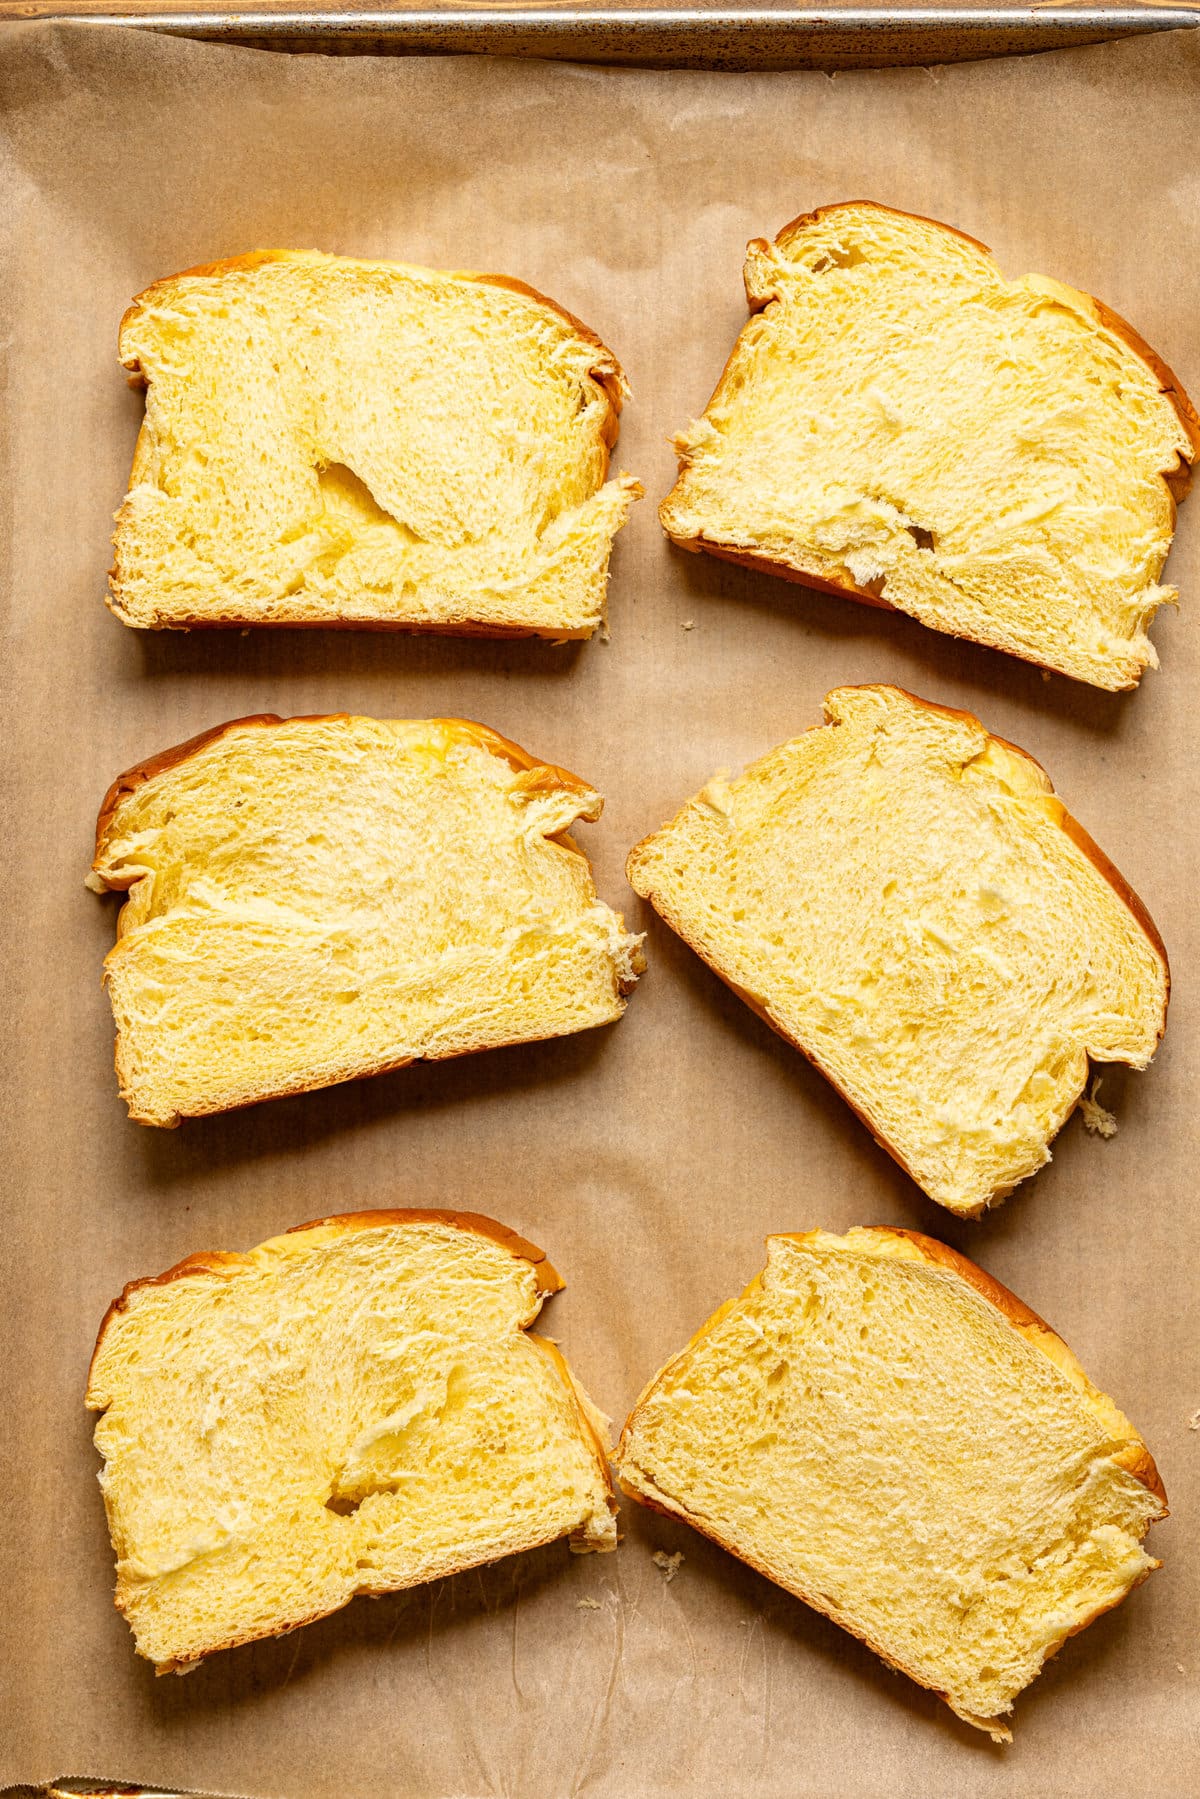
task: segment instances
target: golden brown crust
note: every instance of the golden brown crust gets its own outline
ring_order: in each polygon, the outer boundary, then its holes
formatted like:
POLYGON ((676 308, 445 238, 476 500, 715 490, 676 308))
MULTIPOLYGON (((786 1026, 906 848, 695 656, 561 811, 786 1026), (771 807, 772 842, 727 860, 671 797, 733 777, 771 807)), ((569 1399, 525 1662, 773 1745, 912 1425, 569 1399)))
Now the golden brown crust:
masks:
MULTIPOLYGON (((533 1268, 538 1295, 550 1295, 565 1288, 565 1280, 547 1260, 546 1252, 487 1215, 449 1210, 400 1208, 335 1215, 289 1227, 285 1235, 317 1229, 338 1229, 349 1232, 426 1223, 440 1224, 489 1238, 518 1259, 526 1261, 533 1268)), ((145 1288, 165 1285, 190 1275, 231 1273, 251 1263, 254 1251, 246 1252, 195 1252, 157 1276, 131 1279, 109 1306, 101 1322, 89 1367, 88 1387, 107 1329, 116 1317, 127 1310, 133 1294, 145 1288)))
MULTIPOLYGON (((1084 299, 1094 311, 1100 323, 1124 341, 1153 374, 1162 392, 1174 409, 1192 445, 1193 456, 1200 455, 1200 416, 1178 377, 1166 362, 1122 316, 1104 302, 1082 290, 1069 289, 1084 299)), ((923 224, 958 238, 981 252, 995 265, 995 257, 989 246, 957 228, 925 216, 889 207, 877 202, 861 200, 824 206, 793 220, 776 234, 775 243, 835 212, 847 209, 875 211, 923 224)), ((1191 482, 1191 465, 1185 462, 1162 477, 1169 483, 1182 481, 1182 487, 1171 486, 1175 500, 1183 498, 1191 482)), ((765 249, 769 247, 762 239, 753 241, 765 249)), ((762 303, 751 302, 752 310, 759 310, 762 303)))
MULTIPOLYGON (((923 708, 978 728, 988 739, 1031 764, 1054 804, 1056 822, 1076 847, 1088 858, 1138 924, 1164 969, 1164 1006, 1157 1034, 1160 1041, 1165 1031, 1171 980, 1166 947, 1144 902, 1059 800, 1044 768, 1029 752, 987 731, 978 718, 969 712, 924 699, 889 683, 863 683, 848 687, 848 691, 890 691, 923 708)), ((626 876, 634 887, 707 967, 780 1037, 807 1059, 866 1127, 875 1141, 919 1187, 921 1183, 899 1151, 876 1127, 819 1058, 773 1017, 765 1004, 718 967, 681 922, 669 919, 659 906, 654 890, 644 892, 635 885, 634 862, 641 849, 659 833, 652 833, 632 848, 626 859, 626 876)), ((1011 1190, 998 1190, 985 1205, 955 1215, 976 1217, 1011 1190)), ((808 727, 808 731, 837 727, 827 714, 823 724, 808 727)), ((1087 1068, 1071 1111, 1087 1089, 1087 1068)))
MULTIPOLYGON (((850 210, 867 210, 919 223, 960 239, 992 260, 992 252, 986 244, 959 229, 928 217, 868 200, 855 200, 827 204, 794 218, 776 233, 773 244, 779 246, 785 240, 834 213, 850 210)), ((751 247, 768 251, 772 246, 764 239, 751 240, 751 247)), ((767 303, 750 299, 751 311, 758 311, 767 303)))
POLYGON ((594 1452, 612 1510, 616 1513, 615 1490, 609 1458, 610 1450, 597 1431, 592 1418, 580 1395, 581 1390, 567 1361, 556 1343, 530 1330, 526 1332, 529 1342, 550 1360, 571 1396, 581 1428, 594 1452))
POLYGON ((471 1232, 490 1239, 506 1250, 516 1259, 528 1262, 534 1270, 537 1290, 540 1295, 549 1295, 565 1289, 565 1280, 547 1259, 547 1252, 489 1216, 472 1212, 437 1208, 400 1208, 373 1210, 329 1216, 290 1227, 285 1235, 322 1228, 335 1228, 349 1233, 356 1230, 431 1223, 471 1232))
MULTIPOLYGON (((1161 473, 1173 507, 1188 494, 1195 459, 1200 456, 1200 414, 1172 369, 1126 320, 1096 297, 1080 293, 1102 325, 1119 337, 1145 364, 1176 413, 1192 446, 1192 460, 1179 458, 1174 468, 1161 473)), ((798 570, 766 553, 755 553, 718 544, 701 532, 690 538, 671 538, 679 547, 693 550, 820 591, 852 599, 877 609, 899 611, 881 594, 857 585, 848 569, 844 579, 832 579, 798 570)), ((918 214, 910 213, 872 201, 850 201, 823 206, 793 219, 775 235, 774 245, 827 216, 847 208, 872 210, 923 224, 960 239, 995 262, 989 246, 957 228, 918 214)), ((1003 646, 1003 653, 1073 679, 1084 678, 1044 663, 1022 651, 1003 646)), ((712 406, 722 388, 739 348, 736 341, 705 409, 712 406)), ((752 316, 764 310, 776 296, 752 294, 747 283, 747 303, 752 316)), ((771 244, 762 238, 750 240, 748 251, 770 252, 771 244)), ((678 460, 681 475, 689 464, 686 455, 678 460)), ((1137 686, 1136 678, 1125 684, 1125 691, 1137 686)), ((978 641, 956 632, 947 632, 968 641, 978 641)))
POLYGON ((1178 502, 1187 495, 1193 476, 1193 462, 1200 453, 1200 416, 1181 382, 1170 367, 1123 317, 1101 300, 1089 295, 1090 301, 1102 323, 1125 342, 1153 373, 1162 392, 1174 409, 1192 445, 1193 460, 1180 459, 1176 468, 1163 474, 1174 501, 1178 502))
MULTIPOLYGON (((256 1642, 270 1641, 334 1616, 359 1598, 386 1597, 427 1583, 429 1577, 423 1576, 408 1582, 405 1586, 389 1585, 384 1586, 362 1585, 336 1603, 302 1617, 271 1626, 269 1631, 250 1629, 234 1634, 218 1643, 206 1646, 187 1658, 176 1658, 153 1665, 156 1676, 187 1673, 216 1655, 256 1642)), ((505 1550, 504 1555, 525 1554, 557 1542, 570 1533, 557 1532, 532 1537, 516 1548, 505 1550)), ((446 1579, 488 1565, 494 1558, 489 1556, 458 1563, 434 1578, 446 1579)), ((118 1599, 116 1603, 118 1611, 124 1611, 118 1599)))
MULTIPOLYGON (((701 532, 687 540, 668 534, 678 548, 699 553, 820 592, 848 599, 873 609, 884 610, 910 618, 914 617, 889 602, 884 595, 856 586, 847 570, 845 581, 837 581, 803 571, 763 554, 758 555, 719 544, 701 532)), ((1059 674, 1068 679, 1084 681, 1084 677, 1040 660, 1032 655, 1012 647, 981 644, 985 648, 999 648, 1001 652, 1049 674, 1059 674)), ((939 633, 970 643, 981 641, 962 633, 938 626, 939 633)), ((1122 688, 1111 691, 1131 691, 1139 684, 1132 678, 1122 688)))
POLYGON ((617 423, 624 401, 630 390, 623 368, 614 354, 597 334, 574 314, 553 299, 519 279, 502 275, 466 273, 460 277, 480 284, 500 288, 530 299, 559 316, 582 341, 594 347, 598 353, 596 364, 588 371, 608 397, 610 412, 602 433, 608 450, 616 443, 617 423))
POLYGON ((529 792, 567 790, 582 797, 599 798, 594 788, 580 777, 556 765, 544 763, 519 746, 488 727, 469 720, 454 718, 439 718, 433 722, 460 735, 464 739, 509 762, 514 771, 520 774, 529 773, 535 778, 524 785, 529 792))
POLYGON ((136 1799, 136 1796, 151 1793, 162 1794, 163 1788, 150 1789, 125 1785, 98 1784, 93 1786, 77 1787, 70 1793, 56 1785, 42 1789, 47 1799, 136 1799))
MULTIPOLYGON (((246 271, 269 263, 290 261, 297 257, 297 252, 265 249, 245 253, 235 257, 188 267, 172 275, 158 278, 133 298, 123 313, 118 328, 118 339, 140 309, 148 305, 157 305, 178 281, 191 278, 216 277, 231 273, 246 271)), ((128 361, 122 358, 123 366, 140 375, 140 366, 135 358, 128 361)))
MULTIPOLYGON (((109 787, 98 814, 94 868, 121 802, 148 781, 188 760, 229 732, 255 727, 270 728, 289 725, 349 720, 353 715, 344 713, 296 716, 287 718, 272 714, 245 715, 208 729, 141 762, 119 775, 109 787)), ((469 720, 440 718, 427 721, 507 761, 517 774, 532 773, 536 778, 524 784, 529 791, 567 790, 598 803, 594 813, 588 811, 587 818, 599 817, 603 802, 587 782, 566 770, 540 761, 524 749, 483 725, 469 720)), ((125 883, 107 882, 112 891, 126 889, 138 878, 135 874, 125 883)))
POLYGON ((989 732, 976 715, 965 710, 926 700, 892 684, 864 683, 850 690, 871 691, 875 686, 896 692, 912 703, 983 731, 990 742, 1021 758, 1033 768, 1049 800, 1054 801, 1055 821, 1072 842, 1093 865, 1133 917, 1148 940, 1163 969, 1166 988, 1163 1016, 1158 1032, 1159 1040, 1164 1035, 1171 980, 1168 954, 1165 944, 1144 902, 1090 835, 1067 810, 1058 796, 1048 772, 1032 754, 1017 744, 989 732))
MULTIPOLYGON (((158 279, 134 297, 121 317, 119 333, 143 306, 155 304, 181 280, 211 278, 248 271, 272 263, 306 262, 311 260, 376 269, 410 270, 502 289, 531 300, 560 317, 580 339, 594 347, 613 368, 594 375, 605 388, 618 415, 629 389, 624 372, 615 355, 597 334, 565 306, 518 278, 501 274, 436 269, 385 258, 351 258, 325 252, 276 248, 257 250, 203 264, 195 265, 158 279)), ((135 361, 125 366, 136 368, 135 361)))
MULTIPOLYGON (((671 539, 681 548, 694 550, 745 568, 840 597, 848 597, 872 608, 894 612, 900 610, 880 594, 874 594, 855 585, 848 572, 844 582, 807 573, 766 555, 735 549, 709 538, 701 531, 694 537, 683 539, 675 537, 671 539)), ((681 470, 685 465, 684 458, 680 464, 681 470)))

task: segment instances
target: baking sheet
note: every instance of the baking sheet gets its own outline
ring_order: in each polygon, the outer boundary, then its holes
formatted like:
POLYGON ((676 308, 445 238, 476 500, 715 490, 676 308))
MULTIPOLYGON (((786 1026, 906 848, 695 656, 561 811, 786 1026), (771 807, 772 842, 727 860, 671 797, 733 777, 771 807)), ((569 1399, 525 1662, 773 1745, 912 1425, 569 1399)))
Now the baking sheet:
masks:
POLYGON ((71 1772, 274 1799, 578 1795, 1085 1795, 1114 1782, 1181 1797, 1200 1784, 1197 1360, 1194 1255, 1197 998, 1195 699, 1200 668, 1200 497, 1184 506, 1170 568, 1184 601, 1154 627, 1164 666, 1130 696, 1104 695, 891 616, 668 549, 652 511, 674 472, 666 436, 702 406, 745 313, 739 276, 745 241, 818 204, 862 195, 944 219, 990 242, 1009 271, 1042 270, 1104 296, 1200 389, 1194 282, 1200 227, 1200 39, 1189 32, 998 64, 837 76, 630 72, 505 62, 294 58, 89 27, 11 30, 0 55, 6 367, 0 494, 8 511, 6 887, 10 1017, 6 1054, 3 1630, 0 1781, 40 1781, 71 1772), (1001 1751, 833 1626, 675 1524, 626 1505, 619 1553, 573 1560, 562 1545, 411 1593, 365 1602, 290 1637, 222 1654, 185 1679, 155 1679, 111 1605, 112 1568, 82 1392, 95 1327, 120 1284, 204 1247, 237 1249, 318 1214, 394 1203, 482 1208, 544 1245, 571 1284, 543 1315, 590 1391, 616 1417, 692 1328, 759 1269, 767 1231, 896 1222, 960 1246, 1049 1318, 1147 1435, 1174 1506, 1151 1540, 1167 1567, 1061 1654, 1018 1705, 1014 1745, 1001 1751), (111 512, 122 495, 142 406, 115 364, 115 326, 127 299, 160 273, 263 245, 292 245, 510 272, 549 292, 595 327, 623 358, 634 388, 617 457, 649 490, 614 554, 610 642, 573 647, 311 632, 135 635, 102 606, 111 512), (97 802, 116 770, 231 715, 343 708, 386 716, 468 715, 590 778, 609 798, 603 820, 582 832, 603 894, 648 928, 649 969, 621 1024, 602 1032, 406 1072, 160 1133, 127 1123, 111 1072, 111 1017, 98 980, 116 909, 83 889, 97 802), (623 853, 719 766, 734 767, 817 719, 829 686, 883 678, 972 711, 1043 760, 1069 804, 1151 906, 1172 954, 1176 985, 1167 1039, 1151 1072, 1105 1077, 1120 1133, 1105 1143, 1068 1124, 1050 1166, 981 1224, 960 1223, 921 1197, 817 1076, 638 907, 622 876, 623 853), (685 1557, 668 1582, 654 1552, 685 1557))
POLYGON ((726 68, 832 68, 889 66, 951 61, 1084 44, 1131 32, 1175 27, 1198 15, 1195 0, 1103 0, 1097 5, 1080 5, 1074 0, 955 0, 950 6, 894 5, 887 0, 834 0, 826 6, 796 6, 788 0, 671 0, 653 7, 636 0, 495 0, 397 0, 375 8, 343 0, 301 10, 283 0, 244 0, 236 8, 209 0, 0 0, 0 17, 90 17, 117 24, 299 51, 405 54, 451 51, 562 58, 594 62, 726 68))

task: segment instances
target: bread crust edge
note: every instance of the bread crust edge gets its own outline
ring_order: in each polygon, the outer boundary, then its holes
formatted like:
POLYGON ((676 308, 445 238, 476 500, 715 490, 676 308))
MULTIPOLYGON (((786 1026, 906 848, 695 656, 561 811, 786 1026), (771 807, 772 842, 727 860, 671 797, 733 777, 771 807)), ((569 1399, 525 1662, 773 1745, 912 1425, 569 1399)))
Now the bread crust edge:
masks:
MULTIPOLYGON (((926 1234, 901 1227, 868 1227, 876 1237, 899 1239, 913 1246, 927 1264, 947 1268, 966 1282, 1004 1317, 1011 1327, 1070 1380, 1091 1407, 1094 1392, 1115 1406, 1110 1396, 1095 1387, 1069 1345, 1049 1323, 997 1279, 954 1248, 926 1234), (1058 1353, 1052 1353, 1048 1345, 1053 1345, 1058 1353)), ((1152 1454, 1141 1435, 1126 1419, 1130 1431, 1126 1449, 1112 1458, 1162 1503, 1161 1518, 1168 1515, 1167 1495, 1152 1454)), ((820 1232, 798 1233, 796 1240, 817 1236, 820 1232)))
MULTIPOLYGON (((617 416, 630 392, 625 372, 615 355, 595 331, 562 304, 515 276, 474 271, 441 269, 422 264, 408 264, 392 258, 349 257, 328 252, 279 248, 263 248, 189 267, 156 279, 136 295, 123 312, 118 328, 118 339, 144 304, 155 304, 181 280, 210 278, 245 272, 273 263, 322 262, 371 269, 411 271, 508 291, 530 300, 559 317, 579 339, 594 348, 608 368, 590 372, 606 392, 617 416)), ((142 381, 140 366, 135 357, 121 364, 142 381)))
MULTIPOLYGON (((450 1209, 428 1208, 391 1208, 332 1215, 293 1225, 266 1242, 317 1229, 335 1229, 342 1233, 432 1223, 471 1232, 495 1242, 518 1260, 526 1261, 534 1271, 538 1300, 563 1290, 566 1283, 543 1249, 488 1215, 450 1209)), ((195 1251, 156 1276, 138 1277, 128 1281, 104 1313, 89 1364, 87 1383, 90 1394, 93 1370, 108 1328, 127 1310, 134 1295, 144 1289, 169 1284, 177 1280, 206 1273, 222 1274, 252 1265, 255 1250, 243 1251, 195 1251)), ((103 1410, 88 1399, 88 1409, 103 1410)))
MULTIPOLYGON (((1200 455, 1200 414, 1174 371, 1122 315, 1090 293, 1061 284, 1094 309, 1098 322, 1122 339, 1151 372, 1177 416, 1192 446, 1193 460, 1200 455)), ((847 209, 872 211, 917 222, 957 238, 983 253, 1007 281, 991 247, 960 229, 931 218, 867 199, 828 204, 796 217, 776 233, 773 243, 778 246, 784 238, 834 213, 847 209)), ((1192 479, 1192 462, 1180 462, 1175 470, 1161 473, 1176 502, 1186 495, 1192 479)), ((759 301, 747 295, 751 313, 760 312, 769 301, 759 301)), ((770 248, 763 238, 752 240, 752 245, 770 248)))

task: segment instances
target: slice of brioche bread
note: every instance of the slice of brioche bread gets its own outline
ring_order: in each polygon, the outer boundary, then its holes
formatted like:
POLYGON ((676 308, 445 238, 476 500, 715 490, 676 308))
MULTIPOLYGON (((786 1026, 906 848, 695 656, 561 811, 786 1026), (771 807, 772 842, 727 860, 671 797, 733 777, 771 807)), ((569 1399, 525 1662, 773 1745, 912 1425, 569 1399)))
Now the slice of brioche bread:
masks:
POLYGON ((616 359, 580 321, 518 281, 292 251, 266 251, 190 270, 157 283, 135 300, 120 325, 120 361, 149 390, 128 495, 118 514, 110 604, 127 624, 150 628, 262 624, 349 625, 562 637, 587 637, 602 623, 610 546, 640 488, 628 475, 605 484, 626 382, 616 359))
POLYGON ((661 508, 662 525, 676 543, 905 612, 935 629, 976 640, 1106 689, 1131 688, 1155 656, 1145 630, 1158 607, 1175 596, 1159 579, 1200 437, 1200 420, 1175 377, 1123 320, 1089 297, 1038 275, 1007 282, 985 247, 944 225, 863 202, 821 208, 748 247, 744 281, 752 311, 704 416, 675 439, 681 460, 678 483, 661 508))
POLYGON ((673 820, 633 849, 626 865, 631 884, 737 993, 817 1065, 930 1197, 957 1214, 976 1216, 1049 1160, 1048 1145, 1084 1092, 1090 1057, 1145 1068, 1164 1029, 1169 981, 1165 950, 1146 909, 1058 800, 1044 771, 1027 754, 988 734, 976 718, 881 685, 836 689, 824 701, 828 727, 808 731, 754 763, 739 779, 714 778, 673 820))
POLYGON ((926 1236, 888 1229, 853 1229, 844 1238, 818 1231, 769 1238, 767 1266, 739 1298, 724 1305, 645 1389, 625 1426, 616 1455, 620 1487, 635 1499, 684 1520, 858 1636, 895 1668, 937 1691, 965 1721, 1007 1739, 1003 1717, 1049 1655, 1160 1565, 1139 1546, 1150 1523, 1166 1515, 1165 1493, 1141 1437, 1044 1322, 972 1263, 926 1236))
POLYGON ((543 1252, 488 1218, 468 1213, 400 1210, 352 1214, 297 1228, 244 1254, 196 1254, 161 1276, 128 1285, 102 1323, 88 1381, 87 1406, 103 1413, 94 1437, 106 1464, 100 1476, 117 1563, 116 1603, 134 1630, 138 1651, 165 1673, 226 1647, 286 1631, 337 1610, 356 1595, 405 1588, 567 1536, 580 1549, 614 1549, 616 1532, 601 1416, 578 1388, 557 1348, 527 1331, 546 1296, 564 1285, 543 1252))
POLYGON ((137 767, 114 782, 100 812, 91 887, 129 890, 105 973, 117 1027, 116 1065, 122 1093, 136 1121, 162 1125, 429 1059, 573 1032, 617 1019, 641 965, 640 940, 596 895, 587 859, 565 833, 576 819, 599 817, 602 797, 575 776, 545 764, 483 727, 457 720, 392 721, 338 715, 285 721, 268 715, 234 721, 137 767))

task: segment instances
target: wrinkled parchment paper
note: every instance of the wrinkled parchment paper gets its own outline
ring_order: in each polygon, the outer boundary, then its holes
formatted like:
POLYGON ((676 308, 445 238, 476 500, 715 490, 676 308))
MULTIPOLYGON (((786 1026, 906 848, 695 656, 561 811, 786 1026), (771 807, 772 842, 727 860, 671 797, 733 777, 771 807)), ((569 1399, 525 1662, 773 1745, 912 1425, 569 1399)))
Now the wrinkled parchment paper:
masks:
POLYGON ((749 1795, 1079 1795, 1112 1788, 1180 1797, 1200 1789, 1196 1280, 1197 678, 1200 673, 1200 497, 1185 505, 1169 571, 1183 600, 1153 631, 1164 664, 1131 696, 1107 696, 886 614, 668 549, 653 513, 674 472, 666 437, 703 405, 745 313, 739 277, 745 241, 820 203, 865 196, 946 220, 991 244, 1009 272, 1044 271, 1105 297, 1200 391, 1196 288, 1200 232, 1200 39, 1187 33, 1003 63, 840 76, 663 74, 482 61, 298 58, 81 27, 10 29, 0 50, 6 392, 2 443, 8 589, 6 1136, 2 1587, 1 1781, 76 1773, 279 1799, 749 1795), (1147 1435, 1174 1507, 1151 1541, 1167 1566, 1115 1613, 1069 1644, 1018 1706, 1013 1747, 997 1749, 839 1630, 681 1527, 627 1505, 619 1554, 573 1560, 563 1545, 408 1594, 366 1602, 292 1636, 220 1655, 186 1679, 155 1679, 111 1604, 113 1573, 82 1389, 97 1323, 120 1285, 199 1249, 244 1247, 315 1215, 396 1203, 481 1208, 543 1244, 570 1283, 542 1316, 597 1401, 619 1419, 668 1353, 759 1269, 767 1231, 891 1222, 930 1231, 963 1248, 1051 1320, 1147 1435), (513 273, 555 296, 597 330, 623 359, 634 389, 617 457, 649 490, 614 554, 610 640, 573 648, 319 632, 137 635, 103 608, 110 517, 123 492, 141 409, 114 358, 121 309, 151 279, 184 266, 275 244, 513 273), (111 1071, 112 1019, 98 981, 116 910, 83 888, 97 803, 116 771, 219 720, 260 710, 305 714, 342 708, 385 716, 468 715, 588 777, 609 797, 603 820, 582 833, 605 897, 649 928, 649 970, 622 1023, 602 1032, 405 1072, 161 1133, 127 1123, 111 1071), (882 678, 969 710, 1043 760, 1066 800, 1149 903, 1171 951, 1177 981, 1167 1041, 1149 1074, 1109 1073, 1100 1094, 1121 1127, 1107 1143, 1069 1123, 1050 1166, 981 1224, 958 1222, 921 1197, 822 1081, 638 906, 622 878, 624 851, 706 779, 816 722, 829 686, 882 678))

